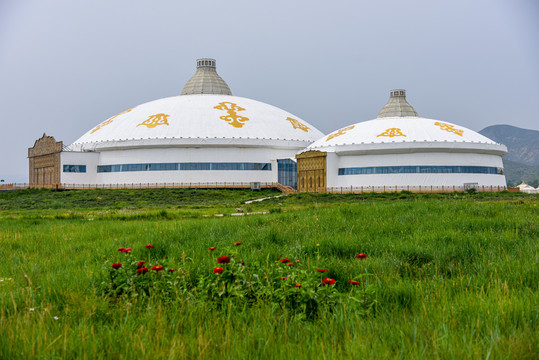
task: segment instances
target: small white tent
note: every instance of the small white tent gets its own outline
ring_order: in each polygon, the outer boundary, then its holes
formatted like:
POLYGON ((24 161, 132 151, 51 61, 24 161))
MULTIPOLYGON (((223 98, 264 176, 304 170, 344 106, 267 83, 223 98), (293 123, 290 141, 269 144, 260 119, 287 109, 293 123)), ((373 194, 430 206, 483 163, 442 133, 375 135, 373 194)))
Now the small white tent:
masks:
POLYGON ((520 192, 522 192, 532 194, 539 193, 539 186, 537 190, 533 187, 523 182, 521 184, 516 187, 519 188, 520 192))

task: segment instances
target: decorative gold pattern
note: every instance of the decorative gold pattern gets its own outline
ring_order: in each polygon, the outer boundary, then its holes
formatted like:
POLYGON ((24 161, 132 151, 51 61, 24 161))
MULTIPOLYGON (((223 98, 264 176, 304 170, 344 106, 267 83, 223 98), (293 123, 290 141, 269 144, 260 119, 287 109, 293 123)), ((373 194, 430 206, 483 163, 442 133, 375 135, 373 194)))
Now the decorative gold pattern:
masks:
POLYGON ((393 137, 401 136, 408 137, 400 131, 402 130, 398 128, 389 128, 384 132, 376 136, 378 137, 382 136, 393 137))
POLYGON ((165 125, 169 126, 167 119, 170 115, 167 115, 163 113, 158 113, 160 114, 151 115, 148 119, 141 123, 137 125, 137 127, 143 125, 149 128, 154 128, 159 125, 165 125))
POLYGON ((454 133, 459 136, 463 136, 463 132, 465 132, 461 129, 455 129, 454 126, 446 123, 440 122, 435 122, 434 126, 439 126, 441 130, 454 133))
POLYGON ((102 123, 96 126, 91 132, 92 133, 93 133, 99 130, 105 126, 113 122, 113 119, 119 116, 129 112, 133 109, 135 108, 133 107, 118 114, 108 119, 102 123))
POLYGON ((353 125, 340 129, 337 131, 329 135, 328 136, 326 140, 327 141, 328 141, 333 138, 343 135, 347 133, 347 131, 352 130, 354 127, 354 125, 353 125))
POLYGON ((109 119, 98 125, 90 132, 93 133, 99 130, 103 127, 113 122, 112 118, 110 119, 109 119))
POLYGON ((223 110, 227 112, 227 115, 221 116, 220 115, 220 119, 224 120, 234 127, 238 128, 242 128, 245 122, 249 120, 249 118, 237 115, 236 111, 244 111, 245 109, 241 107, 234 103, 228 102, 222 102, 213 108, 220 110, 223 110))
POLYGON ((298 129, 308 132, 310 128, 305 125, 301 123, 296 119, 290 118, 292 117, 287 117, 286 121, 290 121, 294 129, 298 129))

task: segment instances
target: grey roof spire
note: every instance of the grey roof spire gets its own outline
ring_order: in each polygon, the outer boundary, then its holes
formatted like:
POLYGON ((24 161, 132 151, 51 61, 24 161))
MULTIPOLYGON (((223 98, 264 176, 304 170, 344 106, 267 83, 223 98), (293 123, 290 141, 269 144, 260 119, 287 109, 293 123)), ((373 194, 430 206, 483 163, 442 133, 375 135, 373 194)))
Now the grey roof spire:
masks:
POLYGON ((402 117, 411 116, 416 117, 419 115, 415 110, 406 100, 406 91, 403 89, 395 89, 390 91, 390 98, 386 105, 382 108, 378 115, 378 118, 391 117, 402 117))
POLYGON ((197 60, 197 69, 194 75, 185 85, 180 95, 205 94, 209 94, 232 95, 231 90, 223 79, 216 73, 216 59, 202 58, 197 60))

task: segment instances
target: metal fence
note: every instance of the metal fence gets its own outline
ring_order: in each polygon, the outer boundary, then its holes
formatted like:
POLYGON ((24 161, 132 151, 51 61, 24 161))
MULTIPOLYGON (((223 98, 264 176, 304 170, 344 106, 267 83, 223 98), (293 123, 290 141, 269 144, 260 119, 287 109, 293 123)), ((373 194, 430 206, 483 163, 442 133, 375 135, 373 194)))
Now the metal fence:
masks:
MULTIPOLYGON (((460 186, 445 186, 440 186, 370 186, 352 187, 354 186, 346 187, 330 187, 325 191, 328 193, 370 193, 372 192, 379 193, 400 192, 405 191, 415 193, 440 193, 463 192, 470 190, 470 187, 460 186)), ((478 192, 500 192, 502 191, 519 192, 519 188, 502 186, 478 186, 473 188, 478 192)))
MULTIPOLYGON (((32 185, 28 183, 22 183, 0 184, 0 190, 13 190, 33 188, 43 188, 64 190, 89 189, 139 189, 162 188, 199 188, 203 189, 218 188, 251 188, 252 184, 251 182, 209 182, 205 183, 140 183, 118 184, 64 184, 32 185)), ((270 182, 260 182, 260 188, 284 188, 284 186, 278 183, 270 182)))
MULTIPOLYGON (((45 188, 62 190, 91 189, 141 189, 164 188, 183 188, 216 189, 224 188, 239 189, 250 189, 253 183, 247 182, 208 182, 206 183, 141 183, 119 184, 63 184, 41 185, 31 185, 27 183, 20 183, 0 184, 0 190, 13 190, 33 188, 45 188)), ((386 193, 407 191, 414 193, 439 193, 464 192, 469 189, 462 186, 366 186, 356 187, 352 186, 350 187, 330 187, 318 192, 335 193, 386 193)), ((493 186, 478 186, 475 188, 477 192, 499 192, 504 191, 519 192, 519 188, 515 187, 493 186)), ((260 182, 260 188, 274 188, 287 193, 294 192, 294 189, 275 182, 260 182)))

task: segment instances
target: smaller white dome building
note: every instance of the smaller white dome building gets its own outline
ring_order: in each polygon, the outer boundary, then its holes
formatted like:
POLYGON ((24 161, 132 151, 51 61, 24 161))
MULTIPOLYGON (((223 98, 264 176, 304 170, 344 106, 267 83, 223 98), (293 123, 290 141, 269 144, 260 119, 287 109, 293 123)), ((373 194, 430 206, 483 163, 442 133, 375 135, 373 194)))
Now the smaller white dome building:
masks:
POLYGON ((357 123, 340 129, 317 140, 298 155, 298 190, 303 191, 331 191, 348 190, 378 191, 382 190, 441 191, 462 190, 469 187, 501 189, 505 189, 506 181, 503 172, 502 156, 507 153, 507 148, 467 128, 443 121, 419 117, 416 111, 407 103, 405 90, 398 89, 390 91, 390 99, 380 112, 377 119, 357 123))

